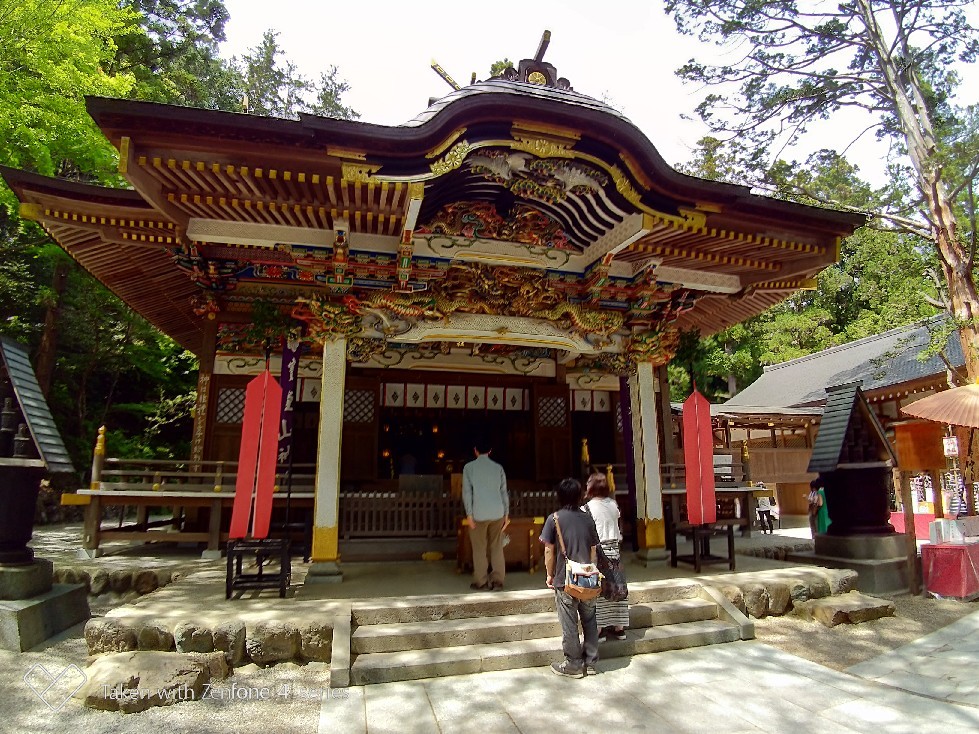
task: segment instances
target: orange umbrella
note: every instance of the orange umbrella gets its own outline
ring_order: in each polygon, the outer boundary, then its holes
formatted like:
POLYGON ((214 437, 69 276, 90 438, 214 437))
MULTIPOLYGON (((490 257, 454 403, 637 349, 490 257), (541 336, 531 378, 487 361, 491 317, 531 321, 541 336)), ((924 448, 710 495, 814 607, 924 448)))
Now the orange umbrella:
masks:
POLYGON ((979 384, 969 384, 934 394, 901 408, 902 412, 911 416, 948 424, 975 428, 979 428, 979 384))

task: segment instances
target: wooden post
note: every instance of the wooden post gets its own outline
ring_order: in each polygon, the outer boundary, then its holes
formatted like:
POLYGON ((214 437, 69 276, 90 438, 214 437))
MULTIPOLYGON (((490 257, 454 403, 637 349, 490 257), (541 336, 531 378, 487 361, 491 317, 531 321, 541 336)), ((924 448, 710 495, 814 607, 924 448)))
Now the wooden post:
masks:
POLYGON ((910 483, 905 480, 904 472, 895 467, 892 471, 892 479, 898 486, 902 504, 905 527, 905 535, 907 552, 909 592, 913 595, 919 595, 921 590, 917 573, 917 547, 914 520, 914 508, 912 502, 910 483))
POLYGON ((934 471, 928 469, 927 475, 931 483, 934 502, 935 515, 936 519, 940 519, 944 517, 945 511, 943 494, 940 480, 934 471))
POLYGON ((101 511, 101 498, 97 495, 91 497, 90 503, 86 506, 85 511, 82 548, 87 551, 97 553, 100 541, 100 529, 102 516, 101 511))
POLYGON ((91 473, 90 489, 95 490, 101 489, 101 478, 105 460, 105 456, 106 450, 105 445, 106 441, 105 436, 106 430, 106 426, 101 426, 98 430, 97 439, 93 454, 93 459, 91 473))

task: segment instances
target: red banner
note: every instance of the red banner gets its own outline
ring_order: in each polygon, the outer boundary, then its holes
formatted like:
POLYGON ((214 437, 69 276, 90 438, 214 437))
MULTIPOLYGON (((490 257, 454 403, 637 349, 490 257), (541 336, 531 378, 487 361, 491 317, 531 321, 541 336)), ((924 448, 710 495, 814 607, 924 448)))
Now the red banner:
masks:
POLYGON ((713 437, 709 402, 696 389, 683 404, 682 418, 687 500, 687 520, 693 525, 707 524, 716 522, 716 514, 715 481, 713 459, 713 437))
POLYGON ((233 506, 229 539, 240 539, 246 536, 249 520, 253 518, 251 537, 258 539, 268 537, 278 449, 279 416, 282 398, 282 389, 267 370, 249 382, 246 388, 242 436, 239 458, 235 498, 233 506))

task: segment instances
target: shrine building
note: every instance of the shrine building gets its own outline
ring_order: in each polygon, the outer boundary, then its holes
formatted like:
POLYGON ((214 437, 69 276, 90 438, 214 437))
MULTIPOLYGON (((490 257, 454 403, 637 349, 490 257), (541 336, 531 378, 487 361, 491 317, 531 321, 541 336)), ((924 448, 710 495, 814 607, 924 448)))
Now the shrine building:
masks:
POLYGON ((539 57, 435 100, 415 118, 395 127, 305 115, 294 121, 126 100, 89 98, 87 111, 119 152, 119 172, 133 188, 113 190, 4 168, 1 173, 20 200, 20 216, 35 221, 84 268, 138 313, 201 360, 191 462, 235 462, 240 442, 244 385, 264 368, 270 345, 273 374, 279 374, 283 352, 275 324, 301 326, 303 346, 294 365, 295 399, 287 406, 291 462, 314 466, 312 561, 328 571, 338 562, 340 540, 349 535, 341 519, 341 497, 423 486, 433 477, 439 494, 471 457, 475 434, 488 435, 515 491, 549 490, 561 477, 580 474, 579 449, 586 439, 592 463, 626 466, 616 482, 627 494, 641 547, 663 548, 663 465, 674 452, 666 372, 682 329, 709 335, 763 312, 798 290, 839 257, 841 240, 864 222, 863 216, 766 198, 745 187, 687 176, 670 168, 646 136, 618 111, 575 90, 539 57))

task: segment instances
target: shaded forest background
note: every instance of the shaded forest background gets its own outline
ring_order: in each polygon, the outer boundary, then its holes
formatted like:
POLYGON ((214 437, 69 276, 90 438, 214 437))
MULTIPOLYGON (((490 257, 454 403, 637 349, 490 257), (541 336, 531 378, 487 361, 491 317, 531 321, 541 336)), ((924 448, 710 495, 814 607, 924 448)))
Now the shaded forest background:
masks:
MULTIPOLYGON (((302 76, 269 30, 243 58, 222 59, 218 52, 229 16, 221 0, 1 0, 0 5, 0 165, 110 186, 125 185, 116 170, 116 153, 85 112, 85 95, 113 96, 289 118, 304 112, 351 119, 358 115, 341 101, 348 88, 336 66, 327 66, 315 80, 302 76)), ((98 426, 106 424, 109 454, 148 458, 182 458, 189 455, 190 415, 196 384, 196 359, 146 323, 76 265, 37 225, 18 219, 16 198, 0 183, 0 332, 29 344, 58 425, 78 468, 87 467, 98 426)), ((682 401, 693 382, 712 400, 725 399, 756 379, 763 367, 920 320, 947 307, 940 271, 931 243, 879 216, 842 244, 841 261, 818 276, 816 289, 799 293, 759 317, 717 335, 684 334, 679 353, 669 369, 672 398, 682 401)), ((822 150, 802 161, 761 162, 750 144, 708 137, 681 170, 694 176, 763 186, 770 195, 816 204, 830 204, 867 212, 902 212, 912 217, 920 203, 902 165, 892 164, 890 183, 874 189, 838 151, 822 150)), ((949 165, 968 171, 976 149, 976 108, 958 108, 949 94, 935 94, 931 101, 941 122, 949 165)), ((967 222, 970 211, 957 212, 967 222)))

